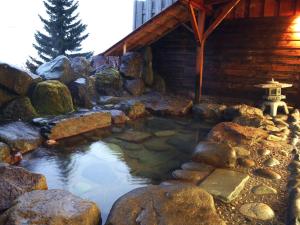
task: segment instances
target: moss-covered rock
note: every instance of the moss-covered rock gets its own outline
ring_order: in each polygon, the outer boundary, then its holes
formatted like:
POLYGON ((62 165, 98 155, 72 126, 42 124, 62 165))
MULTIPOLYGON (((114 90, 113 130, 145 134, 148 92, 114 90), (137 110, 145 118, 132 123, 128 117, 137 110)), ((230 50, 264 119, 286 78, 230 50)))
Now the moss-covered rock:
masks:
POLYGON ((39 113, 43 115, 56 115, 63 114, 74 111, 72 99, 72 97, 69 90, 65 85, 58 81, 46 81, 38 83, 33 92, 32 99, 33 104, 37 111, 39 113))
POLYGON ((3 115, 6 119, 15 120, 19 120, 19 119, 27 121, 28 120, 30 120, 34 118, 38 115, 29 98, 27 97, 20 97, 16 99, 7 104, 7 105, 3 110, 3 115))
POLYGON ((10 163, 11 159, 10 153, 10 149, 8 145, 2 142, 0 142, 0 163, 10 163))
POLYGON ((104 65, 97 69, 96 76, 96 86, 97 90, 100 94, 107 95, 119 95, 122 90, 122 86, 123 84, 119 71, 114 68, 110 66, 104 65))

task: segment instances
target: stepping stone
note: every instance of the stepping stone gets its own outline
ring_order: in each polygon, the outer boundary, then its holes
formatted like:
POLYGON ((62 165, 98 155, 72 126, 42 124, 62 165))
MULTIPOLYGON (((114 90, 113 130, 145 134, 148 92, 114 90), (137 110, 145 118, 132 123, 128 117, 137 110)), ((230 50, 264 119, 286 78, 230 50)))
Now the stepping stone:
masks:
POLYGON ((176 170, 172 172, 172 176, 176 179, 184 180, 189 181, 196 184, 203 180, 205 178, 211 173, 207 171, 205 172, 200 171, 182 170, 176 170))
POLYGON ((160 137, 166 137, 175 135, 177 132, 173 130, 162 130, 164 131, 159 131, 154 133, 155 136, 160 137))
POLYGON ((216 169, 213 173, 206 178, 199 186, 201 188, 205 190, 211 194, 218 199, 226 203, 229 203, 237 197, 240 193, 244 187, 244 186, 250 177, 246 174, 239 172, 223 169, 216 169))
POLYGON ((266 221, 266 220, 270 220, 274 218, 275 216, 275 214, 273 210, 267 205, 263 203, 250 203, 248 204, 242 205, 239 211, 240 211, 240 213, 249 218, 266 221))
POLYGON ((245 157, 250 155, 250 151, 245 149, 246 148, 240 147, 234 147, 235 152, 236 150, 237 157, 245 157))
POLYGON ((255 175, 261 176, 261 177, 269 179, 277 180, 281 179, 281 176, 275 172, 270 169, 266 168, 260 168, 258 169, 257 169, 254 171, 255 175))
POLYGON ((137 131, 127 131, 121 135, 116 138, 118 138, 122 140, 126 140, 125 141, 138 143, 142 142, 147 139, 151 137, 151 134, 143 132, 137 131))
POLYGON ((207 172, 212 172, 214 169, 214 167, 203 163, 189 162, 182 164, 181 168, 184 170, 200 171, 204 172, 209 171, 207 172))
POLYGON ((250 159, 239 158, 238 161, 239 165, 244 166, 242 167, 250 168, 255 166, 256 165, 254 161, 250 159))
POLYGON ((264 160, 264 165, 268 167, 273 167, 278 165, 281 163, 275 158, 271 158, 267 159, 265 162, 264 160))
POLYGON ((277 194, 277 190, 273 188, 263 184, 261 184, 252 188, 252 192, 257 195, 262 195, 277 194))

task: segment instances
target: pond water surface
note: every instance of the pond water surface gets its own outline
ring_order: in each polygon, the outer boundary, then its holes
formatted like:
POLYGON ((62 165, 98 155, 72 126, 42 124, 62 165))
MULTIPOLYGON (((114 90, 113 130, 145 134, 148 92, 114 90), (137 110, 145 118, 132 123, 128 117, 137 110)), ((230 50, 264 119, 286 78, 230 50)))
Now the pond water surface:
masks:
POLYGON ((101 210, 102 222, 104 223, 113 204, 118 198, 133 189, 151 184, 159 184, 160 182, 171 178, 171 172, 175 169, 179 168, 182 163, 189 161, 192 152, 196 144, 205 137, 211 126, 189 118, 182 119, 150 117, 136 121, 124 127, 115 127, 108 130, 96 131, 62 141, 57 146, 50 148, 41 148, 25 156, 21 164, 24 167, 33 172, 41 173, 46 176, 49 189, 65 189, 76 195, 96 202, 101 210), (129 131, 137 131, 149 133, 151 137, 142 142, 136 143, 121 140, 120 136, 129 131), (167 131, 168 132, 156 133, 159 131, 167 131))

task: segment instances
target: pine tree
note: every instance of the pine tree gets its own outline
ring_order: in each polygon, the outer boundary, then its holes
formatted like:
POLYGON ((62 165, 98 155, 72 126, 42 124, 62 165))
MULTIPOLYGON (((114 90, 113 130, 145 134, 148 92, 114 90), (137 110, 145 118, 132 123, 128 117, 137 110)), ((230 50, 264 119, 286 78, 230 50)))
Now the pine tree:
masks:
POLYGON ((79 18, 78 20, 79 13, 74 13, 78 8, 78 1, 70 0, 44 0, 43 2, 47 13, 49 17, 48 19, 39 16, 44 25, 45 33, 38 31, 35 33, 35 37, 36 43, 32 45, 37 51, 39 59, 31 57, 26 63, 27 68, 34 72, 38 66, 45 62, 49 61, 55 58, 60 55, 64 55, 70 57, 80 56, 89 57, 93 54, 89 52, 80 53, 81 49, 81 42, 87 38, 89 34, 85 32, 87 25, 83 24, 79 18))

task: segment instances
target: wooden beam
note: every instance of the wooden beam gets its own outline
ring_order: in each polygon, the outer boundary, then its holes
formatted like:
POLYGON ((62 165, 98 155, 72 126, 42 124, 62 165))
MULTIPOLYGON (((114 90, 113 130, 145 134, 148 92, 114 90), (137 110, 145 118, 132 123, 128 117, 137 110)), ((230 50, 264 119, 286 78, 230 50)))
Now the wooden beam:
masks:
POLYGON ((191 20, 192 27, 194 31, 195 38, 199 46, 200 44, 202 39, 202 35, 200 33, 198 26, 198 24, 196 16, 194 9, 194 7, 190 4, 189 3, 189 8, 191 20))
POLYGON ((218 26, 226 17, 234 8, 240 1, 241 0, 232 0, 221 9, 219 14, 213 22, 205 32, 203 38, 205 41, 208 37, 218 26))
POLYGON ((231 0, 205 0, 204 3, 206 5, 213 5, 225 3, 231 0))
POLYGON ((197 75, 196 80, 195 98, 195 102, 198 103, 199 103, 202 96, 203 77, 204 57, 205 40, 203 40, 203 38, 205 27, 205 23, 206 15, 205 11, 200 11, 198 15, 198 27, 200 43, 200 46, 197 47, 196 72, 197 75))

